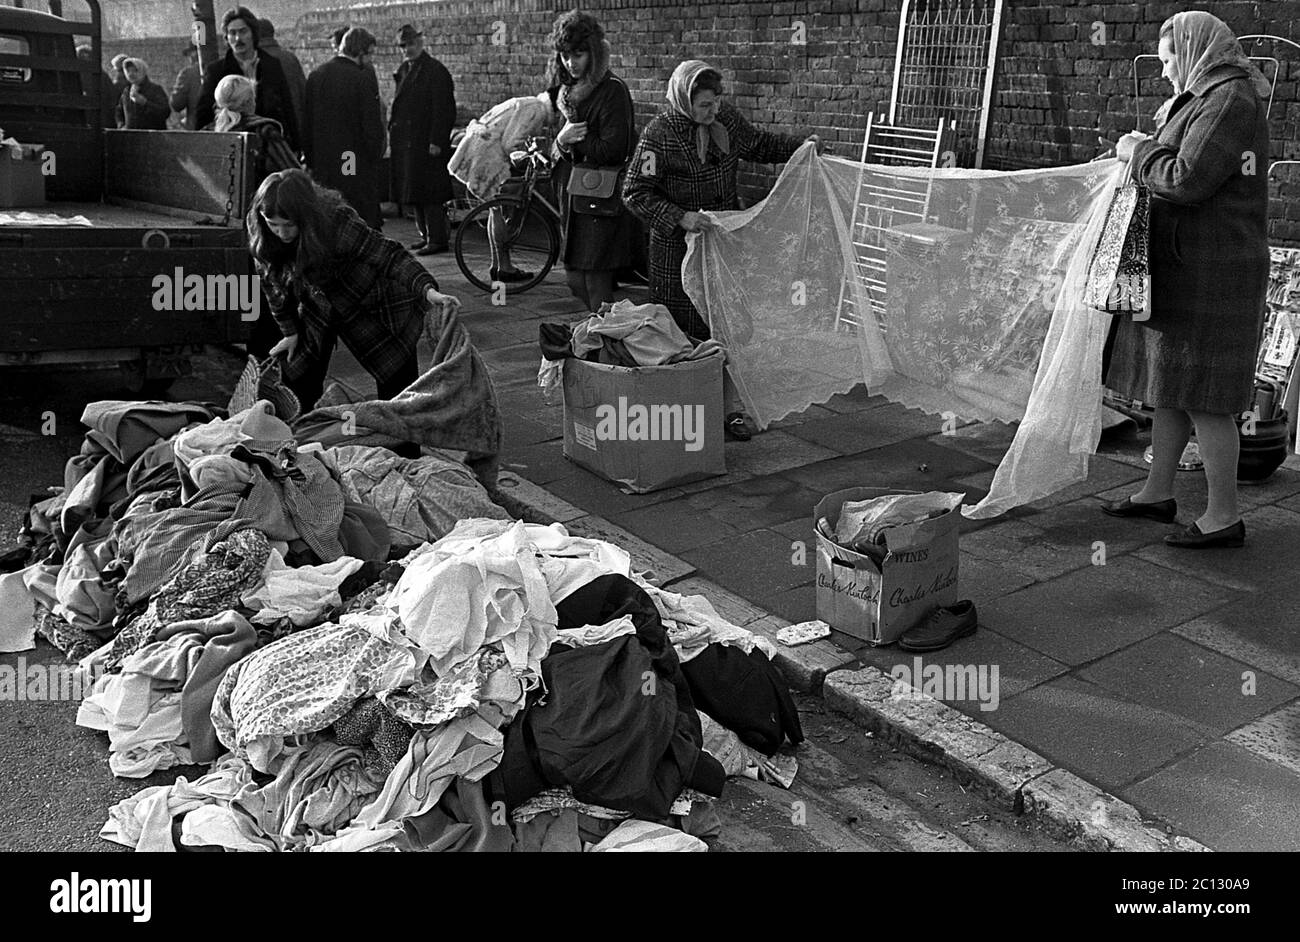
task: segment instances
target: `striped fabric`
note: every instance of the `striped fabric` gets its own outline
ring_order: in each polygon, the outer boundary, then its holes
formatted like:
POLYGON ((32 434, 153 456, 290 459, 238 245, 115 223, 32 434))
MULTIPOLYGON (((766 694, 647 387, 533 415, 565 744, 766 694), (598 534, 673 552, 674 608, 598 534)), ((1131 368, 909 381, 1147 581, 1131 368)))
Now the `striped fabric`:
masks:
POLYGON ((737 168, 740 159, 763 163, 784 163, 803 142, 797 137, 756 129, 730 103, 723 103, 716 119, 728 132, 731 141, 728 153, 723 154, 712 140, 703 164, 698 158, 693 121, 667 108, 647 125, 634 152, 623 191, 624 202, 650 229, 650 302, 664 304, 685 333, 697 341, 710 338, 707 325, 682 288, 681 265, 685 255, 685 231, 678 224, 687 211, 738 209, 737 168))
POLYGON ((673 828, 640 820, 629 820, 622 823, 592 848, 592 852, 707 852, 708 845, 698 838, 673 828))

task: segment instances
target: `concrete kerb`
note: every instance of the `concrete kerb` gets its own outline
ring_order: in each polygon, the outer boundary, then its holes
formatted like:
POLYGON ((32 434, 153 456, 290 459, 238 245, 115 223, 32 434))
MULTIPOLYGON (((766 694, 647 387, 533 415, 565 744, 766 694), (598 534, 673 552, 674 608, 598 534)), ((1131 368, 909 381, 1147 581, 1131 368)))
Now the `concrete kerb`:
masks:
POLYGON ((706 595, 722 616, 772 641, 778 652, 775 662, 793 689, 822 697, 826 706, 872 731, 874 735, 918 757, 948 767, 961 780, 1015 813, 1031 815, 1053 834, 1088 850, 1157 851, 1207 851, 1206 847, 1189 838, 1170 835, 1144 820, 1136 808, 1101 790, 974 719, 928 696, 894 697, 894 678, 872 666, 858 668, 854 656, 826 640, 789 648, 776 642, 776 633, 789 622, 697 575, 693 567, 604 519, 568 503, 513 472, 502 472, 493 499, 517 518, 540 524, 560 522, 573 533, 614 541, 628 549, 638 570, 650 570, 647 580, 675 592, 706 595))

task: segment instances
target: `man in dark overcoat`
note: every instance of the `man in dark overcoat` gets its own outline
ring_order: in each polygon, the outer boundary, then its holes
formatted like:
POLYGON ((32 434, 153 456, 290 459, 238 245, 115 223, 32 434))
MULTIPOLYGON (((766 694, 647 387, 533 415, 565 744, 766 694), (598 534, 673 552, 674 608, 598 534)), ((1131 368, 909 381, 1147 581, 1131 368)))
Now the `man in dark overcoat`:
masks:
POLYGON ((448 250, 449 234, 445 204, 453 195, 450 175, 447 168, 451 150, 450 137, 457 116, 453 80, 447 69, 424 50, 421 32, 408 23, 400 29, 397 39, 405 58, 394 74, 396 88, 389 123, 391 146, 391 192, 394 203, 413 206, 420 239, 408 246, 419 255, 434 255, 448 250))
POLYGON ((351 28, 343 38, 340 54, 312 71, 306 84, 304 154, 311 174, 322 185, 339 190, 367 224, 376 229, 381 227, 379 188, 379 166, 385 147, 385 133, 377 78, 373 69, 368 67, 377 40, 365 28, 351 28))

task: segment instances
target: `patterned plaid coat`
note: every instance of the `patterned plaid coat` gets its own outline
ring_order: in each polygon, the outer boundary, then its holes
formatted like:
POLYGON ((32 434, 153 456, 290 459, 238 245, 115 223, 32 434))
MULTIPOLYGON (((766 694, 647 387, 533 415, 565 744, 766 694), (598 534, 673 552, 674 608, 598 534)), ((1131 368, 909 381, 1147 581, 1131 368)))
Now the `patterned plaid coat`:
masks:
POLYGON ((284 337, 302 334, 298 351, 285 367, 286 379, 301 377, 310 359, 320 355, 322 337, 333 331, 378 383, 388 382, 405 363, 415 356, 427 308, 424 296, 429 288, 439 288, 435 279, 405 248, 366 225, 350 205, 338 208, 330 225, 336 241, 333 260, 325 272, 308 272, 296 284, 292 272, 277 279, 266 267, 259 265, 259 273, 273 315, 284 337), (296 314, 287 308, 295 294, 300 300, 296 314))
POLYGON ((664 304, 687 335, 698 340, 709 338, 707 322, 696 310, 681 286, 681 265, 685 255, 685 231, 678 224, 686 211, 738 209, 737 168, 739 159, 762 163, 784 163, 804 141, 797 137, 756 129, 729 103, 722 104, 716 119, 729 132, 729 153, 722 153, 711 139, 704 164, 698 158, 693 121, 667 108, 646 126, 633 157, 623 191, 624 202, 650 229, 650 302, 664 304))

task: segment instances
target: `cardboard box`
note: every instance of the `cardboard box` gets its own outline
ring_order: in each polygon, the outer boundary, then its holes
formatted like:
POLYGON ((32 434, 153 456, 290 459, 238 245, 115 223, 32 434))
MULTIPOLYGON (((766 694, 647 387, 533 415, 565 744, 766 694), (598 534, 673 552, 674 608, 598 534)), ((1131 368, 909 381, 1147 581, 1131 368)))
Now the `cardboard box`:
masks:
POLYGON ((42 163, 40 153, 43 148, 39 145, 23 145, 20 150, 8 147, 0 147, 0 208, 39 206, 45 204, 45 178, 41 171, 42 163), (13 154, 18 154, 20 159, 14 159, 13 154))
POLYGON ((643 493, 726 473, 724 449, 723 378, 723 355, 718 353, 704 358, 656 367, 620 367, 570 358, 563 362, 564 456, 632 493, 643 493))
POLYGON ((959 599, 959 508, 923 522, 888 529, 885 534, 887 553, 880 567, 871 557, 841 547, 818 531, 817 521, 825 516, 834 528, 843 503, 917 491, 860 487, 837 491, 821 499, 814 512, 813 525, 817 546, 816 616, 839 631, 875 645, 888 645, 926 618, 936 608, 954 605, 959 599))

